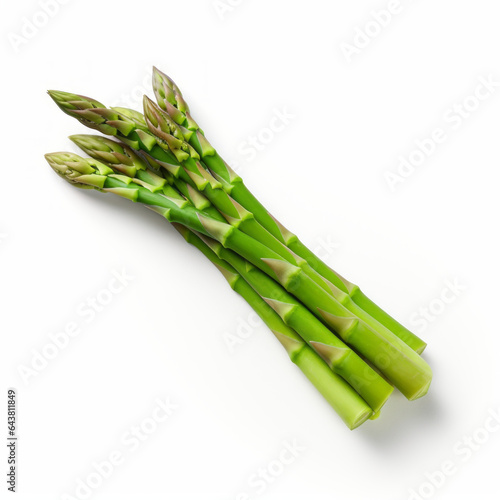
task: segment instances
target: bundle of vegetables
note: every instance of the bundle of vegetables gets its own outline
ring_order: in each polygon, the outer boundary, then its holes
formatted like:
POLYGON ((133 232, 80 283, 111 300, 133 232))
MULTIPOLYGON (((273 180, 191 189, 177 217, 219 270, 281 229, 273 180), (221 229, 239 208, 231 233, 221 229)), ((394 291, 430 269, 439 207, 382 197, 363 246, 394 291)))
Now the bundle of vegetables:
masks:
POLYGON ((72 153, 51 153, 45 157, 56 173, 75 186, 114 194, 144 205, 171 222, 186 240, 197 248, 218 268, 234 290, 240 294, 259 315, 287 351, 290 357, 322 394, 351 430, 370 418, 375 418, 395 387, 411 401, 427 394, 432 378, 431 368, 420 356, 426 344, 371 301, 360 289, 327 266, 292 233, 274 219, 215 150, 193 118, 180 90, 171 78, 154 68, 153 85, 157 104, 145 96, 143 114, 127 108, 108 108, 96 100, 79 95, 57 91, 49 91, 50 96, 63 111, 87 126, 115 139, 92 135, 77 135, 70 137, 90 158, 84 158, 72 153))

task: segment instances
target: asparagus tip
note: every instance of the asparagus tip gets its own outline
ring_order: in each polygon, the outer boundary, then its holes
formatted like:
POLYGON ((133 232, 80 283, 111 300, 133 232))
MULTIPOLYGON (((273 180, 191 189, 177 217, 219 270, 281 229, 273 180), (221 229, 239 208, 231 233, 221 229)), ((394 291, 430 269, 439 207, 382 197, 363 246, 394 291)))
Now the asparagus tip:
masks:
POLYGON ((48 95, 53 99, 55 103, 65 111, 68 110, 85 110, 91 108, 106 108, 103 104, 96 100, 82 95, 56 90, 47 90, 48 95))
POLYGON ((105 176, 113 172, 113 170, 97 160, 89 158, 83 158, 73 153, 67 152, 46 153, 45 158, 53 170, 60 176, 70 183, 78 187, 87 189, 92 188, 100 189, 105 176))

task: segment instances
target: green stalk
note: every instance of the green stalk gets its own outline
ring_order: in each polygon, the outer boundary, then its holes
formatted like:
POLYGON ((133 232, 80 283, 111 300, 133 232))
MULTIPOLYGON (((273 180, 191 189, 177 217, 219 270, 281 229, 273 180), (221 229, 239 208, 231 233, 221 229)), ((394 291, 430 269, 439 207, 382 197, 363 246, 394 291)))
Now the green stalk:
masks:
POLYGON ((313 270, 305 260, 292 253, 289 248, 276 238, 256 220, 254 214, 244 208, 231 197, 223 188, 223 183, 213 177, 200 161, 197 153, 193 154, 193 150, 188 144, 179 138, 182 133, 186 134, 187 129, 176 129, 177 125, 171 120, 169 115, 162 110, 146 96, 144 96, 144 116, 150 132, 159 141, 163 140, 168 143, 168 148, 173 151, 183 150, 182 158, 178 158, 184 168, 179 173, 180 178, 192 182, 196 189, 201 190, 231 225, 260 242, 289 262, 302 268, 309 277, 325 290, 331 293, 331 285, 324 280, 317 272, 313 270))
MULTIPOLYGON (((204 227, 211 221, 221 227, 229 228, 228 241, 235 249, 239 244, 230 241, 240 232, 225 223, 221 223, 204 217, 198 212, 198 219, 194 218, 195 208, 181 197, 173 190, 176 195, 167 190, 172 190, 171 186, 158 186, 152 187, 134 177, 128 177, 120 174, 124 172, 122 164, 116 162, 128 163, 133 162, 137 169, 126 171, 131 175, 144 174, 143 169, 144 165, 134 153, 109 140, 91 136, 72 136, 72 140, 86 151, 96 151, 95 147, 99 144, 101 148, 101 157, 107 160, 107 165, 97 160, 87 160, 88 166, 84 171, 85 175, 78 176, 75 171, 85 160, 76 155, 54 154, 47 158, 56 171, 70 177, 73 181, 78 177, 78 181, 125 197, 131 200, 149 204, 152 209, 162 214, 171 222, 182 222, 192 229, 199 227, 200 220, 204 227), (99 174, 87 175, 92 168, 97 169, 99 174), (114 152, 103 151, 105 145, 114 152), (113 174, 114 169, 119 171, 120 175, 113 174)), ((302 307, 306 314, 299 331, 310 344, 325 360, 334 371, 348 381, 368 403, 374 410, 378 412, 392 391, 392 387, 371 368, 306 310, 302 307)), ((268 299, 274 296, 294 301, 276 282, 269 278, 262 291, 268 299)), ((252 267, 249 263, 241 259, 235 261, 237 255, 230 252, 233 256, 232 263, 252 267)), ((247 247, 254 251, 255 244, 260 245, 242 233, 243 239, 248 238, 247 247)), ((252 277, 256 274, 248 272, 252 277)))
MULTIPOLYGON (((361 354, 376 367, 410 400, 419 398, 427 392, 432 378, 432 373, 427 363, 402 341, 391 333, 377 332, 371 329, 366 323, 355 317, 341 304, 309 278, 302 269, 282 259, 266 247, 234 228, 229 229, 224 225, 206 218, 200 218, 205 230, 201 233, 211 237, 227 248, 232 250, 278 282, 290 293, 302 302, 309 310, 337 333, 343 341, 361 354)), ((280 315, 280 310, 293 308, 294 303, 270 303, 280 315)))
MULTIPOLYGON (((236 175, 205 137, 203 132, 190 114, 188 106, 178 86, 165 74, 154 67, 153 80, 153 85, 158 104, 168 113, 172 120, 190 132, 184 136, 219 181, 224 184, 224 189, 243 207, 255 215, 256 221, 281 242, 288 246, 292 251, 307 262, 313 269, 343 292, 348 293, 356 305, 365 311, 379 323, 392 332, 418 353, 424 352, 426 343, 398 322, 362 293, 358 286, 350 283, 336 273, 303 244, 298 237, 286 229, 272 217, 262 204, 258 201, 246 187, 240 177, 236 175)), ((364 317, 365 321, 369 322, 373 328, 377 329, 375 325, 364 317)))
MULTIPOLYGON (((284 346, 292 359, 321 393, 350 429, 356 428, 373 415, 372 410, 360 396, 343 380, 332 372, 324 362, 302 341, 298 335, 281 322, 277 315, 273 316, 271 308, 265 304, 259 304, 260 297, 242 280, 230 279, 231 268, 223 262, 218 262, 216 256, 205 246, 207 251, 203 251, 225 274, 237 292, 241 294, 256 310, 284 346)), ((167 199, 163 194, 157 194, 160 189, 170 186, 149 184, 140 179, 127 177, 122 173, 116 174, 110 167, 96 160, 86 160, 69 152, 46 155, 47 160, 56 172, 66 180, 77 187, 94 189, 111 192, 138 201, 140 197, 129 185, 138 186, 138 190, 145 190, 167 199)), ((141 171, 134 171, 123 157, 124 163, 113 162, 113 167, 130 175, 142 175, 141 171)), ((183 217, 173 215, 170 220, 179 220, 183 217)), ((189 240, 193 243, 195 239, 203 242, 193 235, 189 240)), ((118 159, 115 154, 112 159, 118 159)))
MULTIPOLYGON (((376 321, 392 332, 419 354, 423 352, 427 346, 426 342, 421 339, 401 324, 376 304, 362 292, 358 285, 353 284, 337 273, 319 258, 300 241, 296 235, 287 236, 286 245, 295 253, 306 260, 311 267, 327 280, 339 286, 339 280, 343 286, 338 288, 346 290, 349 296, 359 309, 363 310, 376 321)), ((283 228, 285 234, 291 234, 283 228)))
POLYGON ((430 368, 419 356, 394 335, 384 335, 371 329, 363 322, 356 318, 330 295, 307 276, 302 269, 288 262, 256 240, 228 224, 210 218, 204 215, 187 201, 183 201, 158 193, 158 187, 118 174, 114 174, 113 170, 96 160, 86 161, 76 155, 64 154, 47 155, 48 161, 57 173, 80 186, 89 186, 119 195, 133 201, 147 205, 172 222, 178 222, 195 231, 215 239, 225 247, 234 251, 277 281, 288 291, 294 295, 301 301, 317 316, 334 329, 345 342, 364 356, 375 366, 409 399, 415 399, 422 396, 427 392, 432 376, 430 368))
POLYGON ((193 232, 182 226, 174 224, 174 226, 188 242, 200 250, 218 269, 234 290, 243 297, 261 318, 286 350, 290 358, 318 390, 351 430, 355 429, 373 415, 373 411, 359 395, 339 376, 332 372, 325 362, 310 348, 296 332, 286 325, 274 311, 242 277, 234 268, 220 258, 197 236, 193 232))
MULTIPOLYGON (((221 222, 229 222, 233 227, 238 228, 244 233, 259 241, 292 264, 301 268, 307 276, 329 293, 337 301, 354 316, 362 320, 372 329, 386 338, 389 342, 393 342, 393 334, 354 302, 350 296, 322 278, 310 268, 305 261, 290 254, 288 249, 263 229, 246 210, 239 211, 241 207, 235 203, 235 209, 238 210, 240 215, 237 219, 227 216, 223 217, 207 198, 189 184, 162 169, 159 163, 149 157, 149 161, 156 171, 163 171, 166 179, 172 184, 204 214, 221 222), (288 253, 279 252, 282 249, 286 249, 288 253), (268 235, 271 239, 270 245, 268 235), (252 230, 254 226, 256 231, 252 230)), ((70 138, 92 157, 98 160, 109 160, 111 166, 115 166, 118 161, 125 162, 124 158, 131 164, 137 163, 137 171, 143 175, 146 163, 141 159, 129 148, 108 139, 97 136, 77 135, 70 138)), ((156 124, 162 120, 158 110, 153 117, 156 124)), ((205 183, 207 176, 201 177, 205 183)))
POLYGON ((233 267, 239 274, 279 316, 283 322, 298 333, 324 360, 332 370, 346 380, 363 398, 375 412, 379 412, 392 392, 393 388, 356 354, 341 341, 301 303, 296 300, 271 278, 234 252, 225 248, 213 239, 200 236, 203 241, 215 254, 233 267))

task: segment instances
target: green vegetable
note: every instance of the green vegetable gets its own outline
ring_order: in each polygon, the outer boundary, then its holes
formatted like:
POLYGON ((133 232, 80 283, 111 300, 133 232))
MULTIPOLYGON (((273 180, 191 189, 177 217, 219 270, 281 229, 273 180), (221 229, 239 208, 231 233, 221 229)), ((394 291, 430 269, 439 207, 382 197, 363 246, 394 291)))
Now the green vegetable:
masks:
POLYGON ((301 370, 339 415, 351 431, 374 415, 372 410, 356 391, 339 376, 335 374, 314 350, 309 347, 296 332, 286 325, 278 315, 242 277, 232 266, 218 257, 202 239, 182 225, 174 224, 176 228, 188 242, 200 250, 220 271, 233 289, 244 298, 262 319, 286 350, 290 358, 301 370))
MULTIPOLYGON (((218 185, 218 181, 197 161, 199 157, 192 147, 183 140, 183 131, 188 130, 174 123, 170 117, 145 97, 145 121, 136 113, 125 114, 105 108, 99 101, 74 94, 52 91, 51 96, 64 111, 88 126, 122 138, 125 133, 130 144, 148 152, 168 173, 189 183, 196 189, 202 191, 230 223, 224 223, 200 213, 197 218, 191 212, 191 229, 198 230, 201 222, 203 234, 210 236, 237 253, 279 282, 288 291, 294 295, 348 344, 369 360, 379 370, 410 400, 426 395, 432 376, 429 367, 412 349, 393 333, 375 320, 352 301, 350 296, 319 276, 314 274, 305 261, 292 255, 284 257, 274 247, 250 236, 239 228, 247 220, 255 221, 252 214, 242 213, 234 204, 231 197, 218 185), (177 168, 166 167, 164 155, 169 155, 170 161, 177 161, 177 168), (139 145, 132 140, 140 137, 139 145), (149 126, 149 131, 144 130, 144 123, 149 126)), ((173 207, 158 206, 163 209, 158 209, 169 221, 182 222, 170 218, 181 216, 178 206, 176 215, 172 214, 173 207)), ((155 205, 143 192, 133 189, 138 196, 134 201, 155 205)), ((129 192, 123 190, 122 195, 132 196, 129 192)))
POLYGON ((224 189, 243 207, 253 213, 257 221, 278 239, 285 244, 296 254, 306 260, 311 267, 340 290, 349 294, 355 303, 367 313, 406 343, 419 354, 425 349, 426 343, 398 322, 373 302, 360 290, 358 286, 351 283, 334 271, 322 261, 299 240, 297 236, 288 230, 275 219, 271 215, 246 187, 241 179, 220 156, 215 149, 208 141, 203 132, 191 116, 186 102, 178 86, 168 76, 157 69, 153 67, 153 87, 158 104, 166 111, 175 123, 191 132, 186 135, 189 145, 193 147, 217 179, 224 185, 224 189))
MULTIPOLYGON (((249 283, 270 306, 274 307, 285 323, 295 329, 323 358, 334 371, 348 381, 370 405, 374 411, 378 412, 392 391, 392 387, 340 340, 305 307, 288 293, 277 283, 231 250, 227 250, 217 241, 202 236, 205 242, 219 257, 227 261, 249 283), (278 306, 285 303, 292 307, 291 311, 278 306)), ((70 137, 75 143, 96 160, 106 160, 109 167, 124 173, 123 162, 127 163, 129 176, 133 177, 143 173, 144 163, 138 156, 126 146, 121 146, 115 142, 98 136, 80 135, 70 137), (132 170, 129 165, 136 165, 136 169, 132 170)), ((213 206, 208 205, 206 198, 203 206, 204 214, 220 215, 213 206)), ((167 173, 166 178, 175 183, 167 173)))
MULTIPOLYGON (((284 289, 293 294, 309 308, 311 312, 328 324, 347 344, 354 348, 376 367, 409 399, 415 399, 425 394, 429 387, 432 375, 428 365, 413 351, 395 336, 385 338, 373 331, 362 321, 353 317, 341 304, 309 278, 300 267, 294 266, 266 247, 229 224, 215 220, 203 214, 187 201, 177 194, 170 185, 150 184, 136 177, 126 177, 118 168, 118 173, 103 163, 93 159, 89 160, 67 153, 60 153, 45 156, 55 171, 80 187, 87 186, 119 195, 132 201, 144 204, 170 221, 180 223, 191 229, 216 240, 224 247, 234 251, 282 285, 284 289)), ((268 303, 284 315, 296 304, 291 302, 268 303)))
POLYGON ((155 69, 154 88, 160 107, 145 97, 144 114, 125 108, 107 108, 98 101, 79 95, 56 91, 48 92, 62 110, 85 125, 121 141, 117 142, 100 136, 75 135, 70 138, 92 158, 84 158, 71 153, 54 153, 46 155, 48 162, 59 175, 75 186, 112 193, 143 205, 169 220, 189 243, 197 247, 224 275, 230 284, 259 314, 284 346, 292 359, 325 397, 352 430, 368 418, 375 418, 395 386, 411 401, 427 394, 432 378, 431 369, 419 354, 426 344, 403 327, 369 300, 358 288, 329 268, 269 214, 244 185, 242 181, 218 155, 192 117, 179 89, 172 80, 155 69))

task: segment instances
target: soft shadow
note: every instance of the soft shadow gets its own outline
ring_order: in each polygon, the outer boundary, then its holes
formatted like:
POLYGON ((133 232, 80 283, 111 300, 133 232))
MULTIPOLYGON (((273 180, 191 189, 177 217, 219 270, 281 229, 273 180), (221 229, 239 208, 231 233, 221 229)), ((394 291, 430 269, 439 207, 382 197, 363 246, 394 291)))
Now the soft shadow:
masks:
POLYGON ((367 422, 356 431, 364 441, 380 450, 391 451, 400 447, 402 442, 406 441, 408 435, 428 435, 432 429, 441 428, 448 414, 438 394, 431 391, 422 398, 411 402, 399 393, 393 394, 382 410, 380 417, 376 420, 367 422))

